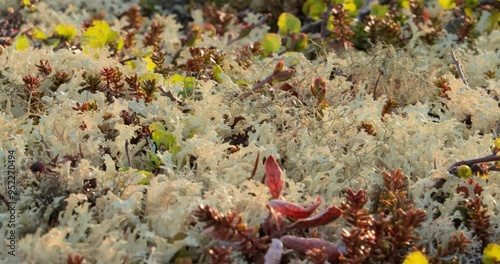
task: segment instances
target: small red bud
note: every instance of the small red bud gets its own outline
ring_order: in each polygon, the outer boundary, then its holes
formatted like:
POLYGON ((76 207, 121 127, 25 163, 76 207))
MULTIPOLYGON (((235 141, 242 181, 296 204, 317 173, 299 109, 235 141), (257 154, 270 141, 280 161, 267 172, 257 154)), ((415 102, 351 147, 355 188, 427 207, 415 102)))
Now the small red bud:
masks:
POLYGON ((326 93, 326 82, 323 78, 319 77, 313 80, 313 84, 311 84, 311 90, 312 94, 320 100, 320 101, 325 99, 326 93))
POLYGON ((284 67, 284 61, 282 60, 280 60, 276 65, 274 69, 273 73, 276 74, 282 71, 284 67))

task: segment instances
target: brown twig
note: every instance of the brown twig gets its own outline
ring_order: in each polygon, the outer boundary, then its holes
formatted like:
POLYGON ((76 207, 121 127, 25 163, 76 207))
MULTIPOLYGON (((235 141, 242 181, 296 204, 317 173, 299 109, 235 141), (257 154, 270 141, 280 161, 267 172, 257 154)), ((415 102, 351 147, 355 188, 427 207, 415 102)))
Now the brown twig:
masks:
POLYGON ((180 105, 181 106, 185 106, 186 103, 180 99, 173 95, 171 91, 165 91, 164 87, 160 85, 158 88, 161 92, 161 94, 168 97, 173 101, 180 105))
POLYGON ((383 75, 383 71, 381 70, 379 70, 379 74, 377 78, 376 82, 374 86, 373 93, 373 99, 375 102, 377 98, 376 93, 377 87, 381 77, 383 75))
POLYGON ((242 30, 238 36, 232 39, 228 40, 227 45, 230 45, 239 40, 245 37, 254 29, 265 24, 267 19, 271 18, 271 14, 266 14, 258 21, 252 24, 247 26, 246 28, 242 28, 242 30))
POLYGON ((494 155, 489 155, 484 157, 473 159, 467 160, 463 160, 455 163, 450 166, 447 170, 449 173, 454 174, 458 166, 464 165, 468 165, 469 166, 473 164, 482 163, 487 162, 500 161, 500 156, 494 155))
POLYGON ((125 59, 119 61, 120 64, 124 64, 125 62, 132 61, 138 59, 138 57, 136 56, 135 56, 125 59))

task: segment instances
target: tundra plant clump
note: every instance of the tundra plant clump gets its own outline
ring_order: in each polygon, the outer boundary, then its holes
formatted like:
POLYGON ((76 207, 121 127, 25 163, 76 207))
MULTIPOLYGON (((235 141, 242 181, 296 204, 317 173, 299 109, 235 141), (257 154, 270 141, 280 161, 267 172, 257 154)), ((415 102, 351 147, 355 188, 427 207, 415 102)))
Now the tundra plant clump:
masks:
MULTIPOLYGON (((0 156, 2 180, 0 190, 0 231, 3 243, 9 243, 9 217, 15 217, 15 253, 22 263, 449 263, 493 263, 500 260, 499 154, 500 150, 500 53, 499 6, 497 1, 397 1, 365 5, 360 1, 268 1, 268 6, 256 1, 243 12, 241 1, 183 5, 176 2, 169 7, 157 1, 91 1, 8 1, 0 3, 0 156)), ((0 262, 8 263, 12 257, 2 244, 0 262)))

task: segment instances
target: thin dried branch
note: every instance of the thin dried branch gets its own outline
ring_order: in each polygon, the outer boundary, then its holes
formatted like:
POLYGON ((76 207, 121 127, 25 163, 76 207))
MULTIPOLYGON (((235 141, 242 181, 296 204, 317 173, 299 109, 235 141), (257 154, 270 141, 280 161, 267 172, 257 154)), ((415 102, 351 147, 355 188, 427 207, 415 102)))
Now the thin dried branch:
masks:
POLYGON ((452 49, 451 54, 452 60, 454 61, 456 68, 463 82, 466 86, 469 86, 467 79, 466 79, 463 71, 459 61, 458 60, 453 50, 452 49))

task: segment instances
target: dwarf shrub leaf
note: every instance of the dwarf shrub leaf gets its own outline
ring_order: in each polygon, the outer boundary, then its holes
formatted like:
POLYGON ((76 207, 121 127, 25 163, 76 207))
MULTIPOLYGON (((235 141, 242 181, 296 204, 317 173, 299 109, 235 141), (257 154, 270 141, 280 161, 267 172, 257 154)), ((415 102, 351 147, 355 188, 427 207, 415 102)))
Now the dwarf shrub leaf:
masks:
POLYGON ((213 67, 213 75, 215 80, 219 83, 223 82, 222 81, 221 77, 221 73, 223 73, 223 71, 221 67, 219 65, 215 64, 213 67))
POLYGON ((171 132, 166 131, 162 124, 158 123, 154 123, 149 125, 149 129, 152 131, 152 139, 158 148, 162 145, 166 147, 168 149, 169 153, 174 154, 178 153, 181 149, 177 144, 175 137, 171 132))
POLYGON ((42 40, 46 40, 47 38, 46 34, 38 28, 34 28, 32 32, 33 32, 33 37, 36 39, 42 40))
POLYGON ((455 7, 456 5, 456 4, 454 0, 439 0, 439 4, 445 9, 451 9, 455 7))
POLYGON ((310 18, 315 20, 319 20, 321 15, 325 10, 326 12, 327 7, 324 1, 322 0, 308 0, 307 2, 303 4, 302 9, 303 13, 307 15, 310 18))
POLYGON ((150 182, 150 178, 152 177, 152 173, 148 171, 142 170, 140 170, 139 173, 143 175, 143 177, 139 182, 138 180, 137 184, 142 185, 148 185, 150 182))
POLYGON ((278 20, 279 34, 284 35, 288 34, 289 33, 297 33, 299 32, 301 27, 301 23, 299 19, 292 14, 290 13, 284 12, 279 16, 278 20))
POLYGON ((15 49, 19 51, 23 51, 29 48, 30 45, 29 40, 26 35, 20 35, 17 39, 15 45, 15 49))
POLYGON ((116 32, 111 31, 111 29, 106 21, 96 20, 91 27, 90 27, 84 32, 83 37, 84 38, 83 43, 88 46, 94 48, 103 48, 108 41, 113 40, 117 38, 116 32))
POLYGON ((410 1, 408 0, 401 0, 399 3, 401 7, 405 8, 410 6, 410 1))
POLYGON ((373 4, 371 8, 370 14, 376 16, 376 17, 384 19, 386 16, 389 6, 385 5, 375 4, 373 4))
POLYGON ((261 42, 263 47, 266 51, 266 53, 276 52, 280 49, 281 45, 281 37, 278 35, 274 33, 270 33, 266 34, 261 42))
POLYGON ((62 37, 67 40, 71 40, 72 39, 76 36, 77 32, 77 30, 73 25, 69 24, 58 24, 55 29, 56 34, 62 37))

